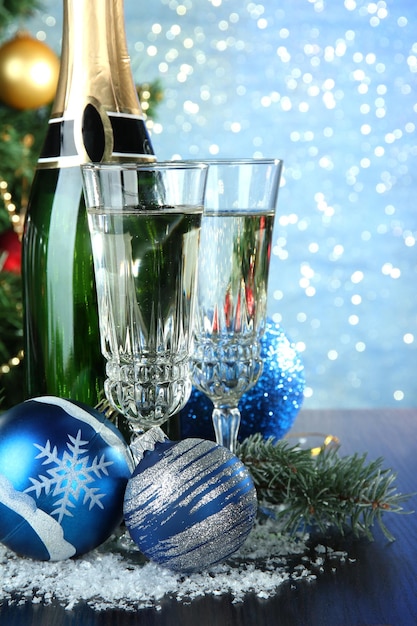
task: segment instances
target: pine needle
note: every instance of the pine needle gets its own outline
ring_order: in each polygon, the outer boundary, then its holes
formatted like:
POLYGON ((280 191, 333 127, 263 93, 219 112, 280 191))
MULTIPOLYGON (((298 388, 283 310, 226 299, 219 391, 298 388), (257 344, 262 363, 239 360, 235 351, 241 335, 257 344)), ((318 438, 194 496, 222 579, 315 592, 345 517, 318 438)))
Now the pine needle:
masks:
POLYGON ((401 506, 413 494, 400 494, 395 486, 396 474, 389 469, 384 469, 382 457, 368 463, 366 454, 340 457, 337 450, 322 451, 315 458, 309 450, 303 450, 283 440, 276 443, 271 439, 264 440, 259 433, 248 438, 239 445, 237 453, 252 475, 260 503, 273 507, 276 518, 280 523, 283 531, 292 533, 310 527, 316 527, 322 533, 333 527, 343 535, 349 527, 355 536, 363 535, 373 540, 372 528, 376 523, 389 541, 395 540, 382 519, 385 513, 406 513, 401 506))

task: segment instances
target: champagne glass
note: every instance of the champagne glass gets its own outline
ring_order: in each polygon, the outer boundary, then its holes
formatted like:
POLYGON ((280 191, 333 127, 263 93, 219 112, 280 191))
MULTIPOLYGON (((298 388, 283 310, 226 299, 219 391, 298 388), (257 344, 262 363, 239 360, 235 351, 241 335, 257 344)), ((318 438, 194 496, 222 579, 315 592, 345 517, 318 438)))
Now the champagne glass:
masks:
POLYGON ((106 361, 105 395, 112 407, 125 417, 132 432, 132 449, 142 433, 164 423, 186 403, 191 392, 190 366, 197 272, 198 250, 207 166, 199 163, 164 162, 147 164, 88 164, 82 166, 84 188, 92 246, 98 306, 101 349, 106 361))
POLYGON ((276 203, 282 166, 282 161, 275 159, 208 160, 209 167, 200 240, 198 290, 192 365, 194 386, 211 399, 214 405, 212 417, 217 442, 235 452, 240 421, 239 401, 242 395, 256 384, 262 372, 262 362, 260 354, 260 340, 266 326, 267 290, 271 245, 276 203))

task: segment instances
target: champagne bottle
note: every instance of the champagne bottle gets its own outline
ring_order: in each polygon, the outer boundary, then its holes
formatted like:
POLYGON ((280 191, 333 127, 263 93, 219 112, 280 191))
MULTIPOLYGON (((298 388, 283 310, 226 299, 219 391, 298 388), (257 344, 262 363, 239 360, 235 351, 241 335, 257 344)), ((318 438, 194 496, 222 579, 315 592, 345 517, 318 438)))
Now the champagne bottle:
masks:
POLYGON ((60 76, 46 136, 32 185, 24 228, 22 255, 26 396, 55 395, 95 405, 102 391, 105 367, 100 348, 98 318, 91 246, 83 194, 80 166, 82 162, 155 160, 132 76, 124 26, 123 0, 64 0, 63 31, 60 76))

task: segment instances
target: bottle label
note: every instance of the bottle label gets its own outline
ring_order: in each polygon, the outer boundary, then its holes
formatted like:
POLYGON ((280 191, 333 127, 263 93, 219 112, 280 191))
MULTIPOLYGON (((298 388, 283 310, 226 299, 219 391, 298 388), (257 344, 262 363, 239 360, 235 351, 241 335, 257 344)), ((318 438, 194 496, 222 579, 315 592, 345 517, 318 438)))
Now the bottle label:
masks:
POLYGON ((64 117, 51 118, 48 129, 37 167, 44 168, 68 167, 78 165, 84 162, 121 161, 132 160, 154 160, 145 123, 142 118, 132 114, 113 112, 103 112, 90 103, 84 108, 82 119, 78 121, 64 117))

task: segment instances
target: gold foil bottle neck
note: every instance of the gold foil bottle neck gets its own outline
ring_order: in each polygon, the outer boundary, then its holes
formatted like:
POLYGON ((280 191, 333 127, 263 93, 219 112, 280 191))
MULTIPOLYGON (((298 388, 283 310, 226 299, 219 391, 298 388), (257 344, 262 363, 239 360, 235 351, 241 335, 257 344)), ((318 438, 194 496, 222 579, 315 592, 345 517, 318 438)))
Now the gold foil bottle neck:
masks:
POLYGON ((56 95, 52 110, 47 136, 38 163, 38 168, 72 167, 88 161, 151 161, 155 160, 133 78, 127 49, 124 23, 123 0, 64 0, 63 30, 60 73, 56 95))
POLYGON ((52 117, 64 117, 75 120, 80 115, 91 98, 99 99, 101 109, 118 113, 125 113, 143 117, 132 75, 130 61, 127 51, 124 23, 123 0, 64 0, 64 19, 61 58, 61 69, 56 96, 52 111, 52 117))

